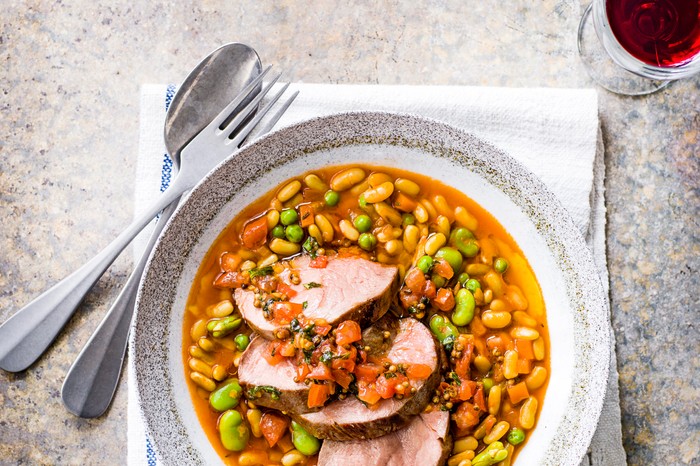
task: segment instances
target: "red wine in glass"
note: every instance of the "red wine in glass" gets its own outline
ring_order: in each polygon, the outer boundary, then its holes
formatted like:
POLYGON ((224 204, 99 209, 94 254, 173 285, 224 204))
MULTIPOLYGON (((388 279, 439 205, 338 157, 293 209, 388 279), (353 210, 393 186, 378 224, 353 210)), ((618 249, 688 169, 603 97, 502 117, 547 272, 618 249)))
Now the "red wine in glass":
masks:
POLYGON ((619 44, 630 54, 644 63, 659 67, 676 67, 684 64, 700 53, 700 0, 606 0, 606 14, 611 29, 619 44))

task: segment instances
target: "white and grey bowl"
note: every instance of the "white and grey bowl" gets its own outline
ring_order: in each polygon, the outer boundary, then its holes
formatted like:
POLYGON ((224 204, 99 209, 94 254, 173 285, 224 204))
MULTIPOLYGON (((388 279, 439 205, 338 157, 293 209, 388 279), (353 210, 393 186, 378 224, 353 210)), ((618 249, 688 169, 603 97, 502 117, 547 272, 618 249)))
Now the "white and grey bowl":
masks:
POLYGON ((514 238, 533 268, 544 295, 551 343, 551 376, 538 423, 515 463, 527 465, 578 465, 587 448, 596 427, 605 394, 610 350, 607 301, 590 253, 572 219, 552 193, 537 178, 509 156, 485 141, 448 125, 414 116, 380 113, 349 113, 315 119, 282 129, 251 144, 221 164, 198 185, 171 220, 153 252, 141 284, 131 344, 135 361, 137 391, 147 428, 159 457, 166 464, 217 464, 221 462, 198 421, 188 392, 182 355, 183 315, 192 280, 211 243, 242 208, 287 179, 322 166, 357 163, 398 167, 430 176, 462 191, 492 214, 514 238))

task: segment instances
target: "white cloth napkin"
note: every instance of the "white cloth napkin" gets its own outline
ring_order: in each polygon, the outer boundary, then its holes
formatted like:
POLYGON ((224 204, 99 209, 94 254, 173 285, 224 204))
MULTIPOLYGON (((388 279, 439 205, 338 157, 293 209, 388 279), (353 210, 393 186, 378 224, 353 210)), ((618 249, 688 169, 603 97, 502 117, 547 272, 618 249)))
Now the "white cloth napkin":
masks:
MULTIPOLYGON (((603 146, 599 128, 596 91, 592 90, 417 86, 296 84, 300 96, 276 126, 281 127, 313 117, 357 110, 410 113, 439 120, 470 132, 491 142, 521 162, 541 179, 560 199, 573 218, 592 251, 607 293, 608 285, 605 244, 605 223, 603 146)), ((142 87, 140 144, 136 184, 136 213, 166 186, 170 178, 171 165, 163 143, 163 124, 166 108, 175 91, 174 86, 146 85, 142 87)), ((581 466, 617 466, 626 464, 626 456, 622 447, 618 379, 613 337, 613 347, 607 393, 598 427, 587 455, 583 459, 581 466)), ((128 461, 129 465, 158 464, 154 450, 145 433, 141 414, 133 385, 134 371, 130 362, 128 374, 128 461)), ((134 250, 139 255, 146 237, 143 233, 134 250)))

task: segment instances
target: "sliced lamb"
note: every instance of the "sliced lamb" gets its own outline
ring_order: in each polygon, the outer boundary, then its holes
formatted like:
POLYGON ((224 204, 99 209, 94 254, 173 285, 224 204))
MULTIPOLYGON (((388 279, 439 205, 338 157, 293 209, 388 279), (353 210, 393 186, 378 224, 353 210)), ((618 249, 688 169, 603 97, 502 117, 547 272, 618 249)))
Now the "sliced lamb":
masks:
POLYGON ((318 465, 351 466, 361 465, 368 466, 420 466, 443 465, 450 454, 452 446, 451 438, 449 434, 449 413, 444 411, 434 411, 414 416, 405 428, 384 436, 368 440, 340 441, 325 440, 319 453, 318 465))
POLYGON ((274 366, 270 365, 262 354, 268 350, 268 341, 260 337, 255 337, 241 357, 238 370, 239 382, 246 393, 250 390, 257 391, 256 404, 262 406, 275 408, 281 411, 308 412, 307 401, 309 388, 306 384, 295 382, 296 372, 294 364, 291 359, 286 359, 274 366))
MULTIPOLYGON (((398 269, 393 266, 384 265, 358 257, 329 257, 325 267, 315 268, 309 256, 305 255, 290 260, 290 266, 276 278, 293 290, 289 302, 304 305, 303 315, 311 319, 324 319, 331 325, 335 325, 345 320, 356 320, 363 328, 382 317, 388 309, 400 286, 398 269), (300 284, 292 284, 290 275, 293 271, 300 277, 300 284)), ((274 339, 273 332, 280 324, 266 318, 261 308, 254 306, 255 292, 238 287, 233 294, 239 310, 249 326, 259 334, 268 339, 274 339)))
POLYGON ((428 366, 432 369, 431 376, 421 381, 415 381, 413 386, 417 388, 416 393, 400 400, 396 397, 382 400, 367 408, 363 403, 353 396, 331 402, 318 412, 304 413, 292 413, 293 417, 312 434, 318 438, 337 440, 369 439, 379 437, 400 429, 410 422, 415 415, 422 412, 429 402, 440 381, 440 366, 443 360, 442 350, 428 328, 420 322, 412 318, 398 319, 388 316, 363 332, 363 340, 374 351, 384 355, 395 364, 420 364, 428 366), (391 336, 386 340, 383 335, 387 330, 391 336), (383 345, 384 349, 376 349, 383 345))

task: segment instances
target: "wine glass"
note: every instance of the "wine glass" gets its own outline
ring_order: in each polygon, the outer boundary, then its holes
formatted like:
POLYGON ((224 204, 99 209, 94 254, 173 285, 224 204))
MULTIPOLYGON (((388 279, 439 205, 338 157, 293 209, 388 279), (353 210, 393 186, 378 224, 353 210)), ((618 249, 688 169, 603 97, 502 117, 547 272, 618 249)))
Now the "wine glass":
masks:
POLYGON ((666 87, 671 81, 687 77, 700 72, 700 0, 593 0, 584 13, 579 26, 578 37, 578 47, 580 55, 591 77, 604 88, 614 93, 626 95, 645 95, 666 87))

